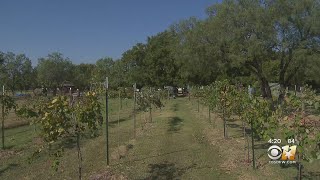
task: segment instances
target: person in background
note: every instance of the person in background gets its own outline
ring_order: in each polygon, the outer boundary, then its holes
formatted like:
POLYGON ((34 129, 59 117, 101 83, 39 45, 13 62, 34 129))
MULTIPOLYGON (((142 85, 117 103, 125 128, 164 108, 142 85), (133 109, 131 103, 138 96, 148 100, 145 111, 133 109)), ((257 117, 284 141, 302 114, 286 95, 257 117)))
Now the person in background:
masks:
POLYGON ((252 97, 253 93, 253 89, 250 84, 248 87, 248 92, 250 99, 252 97))
POLYGON ((80 97, 80 93, 79 89, 76 90, 77 94, 77 97, 80 97))

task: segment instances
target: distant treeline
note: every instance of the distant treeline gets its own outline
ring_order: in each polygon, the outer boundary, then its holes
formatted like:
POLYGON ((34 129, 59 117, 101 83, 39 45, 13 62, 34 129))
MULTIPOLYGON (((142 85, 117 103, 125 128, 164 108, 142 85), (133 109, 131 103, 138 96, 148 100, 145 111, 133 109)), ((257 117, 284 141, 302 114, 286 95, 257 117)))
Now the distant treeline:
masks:
POLYGON ((36 67, 32 68, 30 60, 24 55, 16 55, 12 53, 1 53, 1 81, 9 87, 12 91, 43 86, 52 87, 57 86, 66 80, 70 81, 77 87, 81 89, 88 88, 91 82, 103 82, 108 75, 111 88, 124 87, 131 87, 135 83, 142 86, 162 87, 168 85, 207 85, 217 80, 228 79, 233 83, 239 83, 256 86, 264 97, 271 98, 269 83, 279 83, 281 91, 279 97, 283 96, 285 87, 296 85, 309 84, 319 88, 320 82, 320 0, 283 0, 279 1, 263 0, 227 0, 220 3, 214 4, 206 9, 207 19, 201 20, 192 17, 172 25, 166 30, 148 38, 146 44, 138 43, 124 53, 120 59, 104 58, 100 59, 94 64, 86 64, 74 65, 70 60, 59 53, 53 53, 44 58, 40 58, 36 67))

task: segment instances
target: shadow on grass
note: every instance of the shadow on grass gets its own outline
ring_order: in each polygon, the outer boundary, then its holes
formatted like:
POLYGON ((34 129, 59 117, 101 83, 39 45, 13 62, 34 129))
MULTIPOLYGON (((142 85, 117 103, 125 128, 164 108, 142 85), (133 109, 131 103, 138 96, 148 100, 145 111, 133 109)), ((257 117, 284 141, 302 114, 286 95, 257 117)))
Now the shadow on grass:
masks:
POLYGON ((183 124, 182 123, 183 121, 184 120, 178 117, 171 117, 169 122, 168 123, 170 127, 169 127, 168 131, 171 132, 177 132, 182 128, 183 124))
MULTIPOLYGON (((239 128, 240 126, 240 125, 233 123, 228 123, 228 127, 233 128, 239 128)), ((241 126, 241 128, 242 128, 242 127, 241 126)))
POLYGON ((172 110, 175 112, 178 111, 179 106, 180 105, 176 103, 176 105, 175 103, 171 109, 172 110))
POLYGON ((257 141, 254 147, 256 148, 254 149, 267 149, 273 144, 267 143, 257 144, 259 143, 257 141))
MULTIPOLYGON (((156 155, 152 155, 147 157, 139 158, 132 160, 128 161, 124 161, 120 163, 116 164, 113 165, 119 165, 128 163, 137 162, 149 159, 151 158, 160 157, 176 153, 180 153, 186 151, 188 151, 188 149, 181 149, 183 150, 178 150, 169 152, 156 155)), ((197 150, 200 151, 201 151, 201 149, 197 150)))
POLYGON ((149 164, 148 166, 150 170, 149 171, 150 175, 144 179, 147 179, 145 180, 162 179, 181 179, 181 177, 186 171, 195 167, 196 165, 197 164, 193 164, 189 166, 181 168, 176 166, 174 163, 171 163, 167 161, 164 161, 166 162, 155 164, 149 164))
MULTIPOLYGON (((10 130, 8 129, 6 129, 5 132, 5 138, 14 137, 14 136, 22 134, 27 132, 34 131, 33 129, 27 129, 13 133, 11 133, 8 135, 6 134, 6 130, 10 130)), ((1 139, 3 137, 1 136, 0 136, 1 139)), ((25 126, 27 126, 26 124, 25 126)), ((17 128, 19 128, 18 126, 17 128)))
POLYGON ((13 145, 5 145, 3 149, 2 147, 2 150, 10 150, 15 146, 13 145))
MULTIPOLYGON (((113 121, 109 122, 109 127, 113 127, 117 126, 118 122, 118 120, 113 121)), ((125 122, 126 121, 130 119, 128 118, 120 118, 119 123, 125 122)))
POLYGON ((12 163, 8 164, 5 168, 1 168, 0 171, 0 175, 1 175, 5 172, 11 169, 13 169, 19 166, 17 165, 19 164, 12 163))
POLYGON ((127 150, 133 149, 134 145, 133 144, 130 144, 126 145, 127 150))
POLYGON ((280 168, 284 169, 291 168, 292 168, 292 167, 297 169, 298 168, 298 164, 280 164, 280 166, 279 164, 280 168))
POLYGON ((317 172, 305 172, 302 174, 302 178, 305 179, 312 180, 316 179, 320 179, 320 172, 319 171, 317 172))

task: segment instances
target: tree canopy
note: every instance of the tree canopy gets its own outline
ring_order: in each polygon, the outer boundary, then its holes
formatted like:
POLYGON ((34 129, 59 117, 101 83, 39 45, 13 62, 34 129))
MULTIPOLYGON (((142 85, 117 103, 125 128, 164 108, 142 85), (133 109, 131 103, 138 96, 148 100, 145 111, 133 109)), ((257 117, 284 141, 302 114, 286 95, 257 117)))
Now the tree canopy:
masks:
POLYGON ((180 21, 172 25, 162 32, 149 37, 145 43, 138 43, 123 53, 121 58, 117 60, 107 57, 98 59, 95 64, 82 64, 76 65, 59 53, 51 53, 46 57, 40 58, 37 66, 33 69, 30 61, 24 54, 16 55, 12 53, 0 53, 1 77, 3 82, 13 90, 20 89, 26 89, 37 85, 50 87, 57 86, 66 80, 72 81, 78 87, 85 90, 91 82, 103 82, 108 75, 112 89, 121 86, 131 86, 136 83, 140 86, 162 87, 168 85, 178 86, 191 85, 208 85, 217 80, 227 79, 233 83, 249 84, 258 86, 262 96, 269 98, 273 97, 268 83, 279 83, 281 87, 280 100, 283 96, 285 87, 296 84, 301 85, 307 83, 316 87, 320 85, 319 75, 320 31, 320 2, 316 0, 282 0, 278 1, 262 0, 226 0, 222 2, 214 4, 206 9, 207 18, 201 20, 194 17, 180 21), (35 74, 37 78, 37 82, 32 81, 35 74))

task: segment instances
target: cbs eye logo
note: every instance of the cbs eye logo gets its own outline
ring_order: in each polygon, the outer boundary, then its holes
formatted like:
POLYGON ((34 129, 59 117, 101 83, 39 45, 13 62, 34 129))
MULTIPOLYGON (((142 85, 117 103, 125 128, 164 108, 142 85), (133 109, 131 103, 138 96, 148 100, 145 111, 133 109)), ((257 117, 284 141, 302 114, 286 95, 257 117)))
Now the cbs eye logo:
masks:
POLYGON ((281 156, 281 160, 289 160, 293 161, 295 158, 296 149, 296 145, 290 146, 289 145, 283 146, 281 149, 280 147, 276 145, 272 145, 268 150, 268 154, 269 158, 273 160, 278 160, 281 156))

